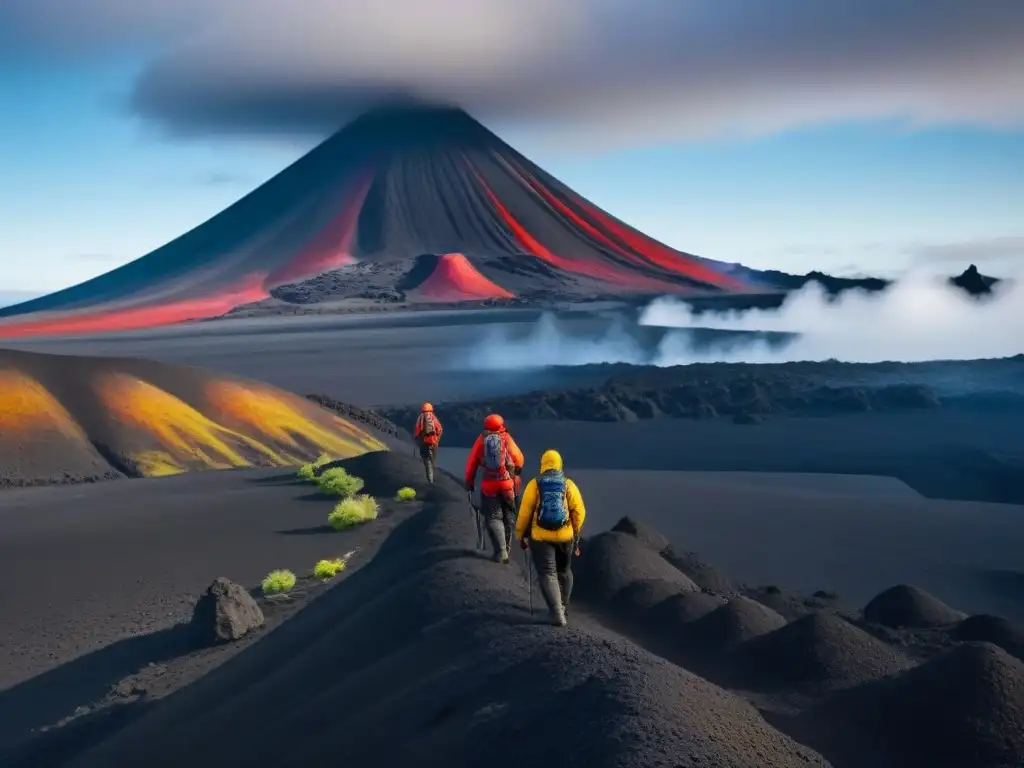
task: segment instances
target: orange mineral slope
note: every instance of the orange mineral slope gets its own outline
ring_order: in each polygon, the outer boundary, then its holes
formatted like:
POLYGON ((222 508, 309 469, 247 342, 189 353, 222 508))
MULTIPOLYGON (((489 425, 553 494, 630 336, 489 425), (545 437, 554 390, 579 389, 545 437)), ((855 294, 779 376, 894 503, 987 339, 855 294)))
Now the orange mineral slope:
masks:
POLYGON ((195 368, 144 360, 50 355, 0 350, 0 485, 30 485, 69 482, 119 476, 150 477, 216 469, 295 466, 324 454, 341 460, 388 447, 369 432, 302 397, 270 386, 195 368))
POLYGON ((61 475, 40 479, 44 482, 83 481, 117 475, 95 448, 74 418, 37 378, 14 367, 6 366, 0 358, 0 486, 30 484, 38 465, 54 462, 60 465, 61 475))
POLYGON ((444 303, 493 299, 514 299, 514 295, 483 275, 475 268, 466 256, 460 253, 450 253, 438 256, 436 265, 428 277, 420 284, 407 293, 417 301, 444 303))

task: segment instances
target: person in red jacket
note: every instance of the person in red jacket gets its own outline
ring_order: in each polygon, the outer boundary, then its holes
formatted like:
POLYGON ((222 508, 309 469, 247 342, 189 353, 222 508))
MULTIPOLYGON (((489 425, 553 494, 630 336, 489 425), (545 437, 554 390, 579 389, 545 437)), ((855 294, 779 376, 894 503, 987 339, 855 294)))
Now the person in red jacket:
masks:
POLYGON ((426 402, 421 407, 421 411, 416 421, 413 434, 414 440, 419 446, 420 456, 424 464, 428 484, 433 484, 436 461, 436 453, 443 431, 441 422, 434 413, 432 403, 426 402))
POLYGON ((514 531, 516 511, 515 504, 516 492, 524 463, 523 454, 511 436, 506 430, 503 418, 497 414, 489 414, 484 421, 484 431, 476 440, 470 452, 465 469, 465 484, 468 491, 474 493, 477 470, 482 469, 480 514, 485 516, 494 551, 494 561, 507 564, 509 560, 509 551, 514 531))

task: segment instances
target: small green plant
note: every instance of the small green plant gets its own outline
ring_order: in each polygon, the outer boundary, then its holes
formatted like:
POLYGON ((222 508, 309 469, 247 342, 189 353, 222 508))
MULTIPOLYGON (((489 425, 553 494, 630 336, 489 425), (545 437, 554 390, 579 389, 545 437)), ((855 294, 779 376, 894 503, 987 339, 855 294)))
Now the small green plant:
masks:
POLYGON ((361 494, 351 498, 345 499, 337 504, 328 517, 328 522, 334 529, 339 531, 374 520, 378 517, 379 509, 377 502, 373 497, 365 494, 361 494))
POLYGON ((404 487, 399 489, 396 495, 396 500, 401 501, 410 501, 416 498, 416 490, 410 487, 404 487))
POLYGON ((300 479, 309 481, 316 479, 316 473, 318 469, 327 464, 332 460, 328 454, 323 453, 314 461, 301 466, 297 473, 300 479))
POLYGON ((321 560, 317 562, 314 568, 314 576, 319 579, 326 580, 332 578, 345 568, 345 561, 339 558, 331 560, 321 560))
POLYGON ((361 491, 365 482, 360 478, 349 475, 343 468, 331 468, 323 472, 317 477, 316 481, 321 492, 346 499, 353 497, 361 491))
POLYGON ((268 574, 264 579, 262 583, 262 590, 265 595, 271 595, 283 593, 292 589, 296 583, 296 577, 290 570, 275 570, 268 574))

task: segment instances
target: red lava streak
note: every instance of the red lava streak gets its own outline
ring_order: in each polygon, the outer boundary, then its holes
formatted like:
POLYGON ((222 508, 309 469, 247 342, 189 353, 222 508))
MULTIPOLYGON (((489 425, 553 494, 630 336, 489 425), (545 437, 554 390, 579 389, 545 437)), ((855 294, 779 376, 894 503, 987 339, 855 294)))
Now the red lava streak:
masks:
POLYGON ((265 276, 259 275, 250 278, 242 285, 233 289, 226 289, 206 297, 120 308, 114 307, 101 311, 86 309, 47 316, 43 314, 12 321, 0 319, 0 337, 14 338, 42 335, 70 335, 114 331, 123 331, 162 326, 223 315, 238 306, 267 298, 268 294, 264 286, 265 276))

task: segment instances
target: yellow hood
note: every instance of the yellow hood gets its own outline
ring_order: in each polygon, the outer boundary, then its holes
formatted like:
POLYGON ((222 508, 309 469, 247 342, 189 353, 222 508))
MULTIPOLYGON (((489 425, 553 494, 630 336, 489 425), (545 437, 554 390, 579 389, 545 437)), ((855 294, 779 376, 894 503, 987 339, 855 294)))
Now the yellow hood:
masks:
POLYGON ((563 469, 563 461, 560 453, 554 450, 547 450, 541 455, 540 469, 541 473, 550 471, 563 469))

